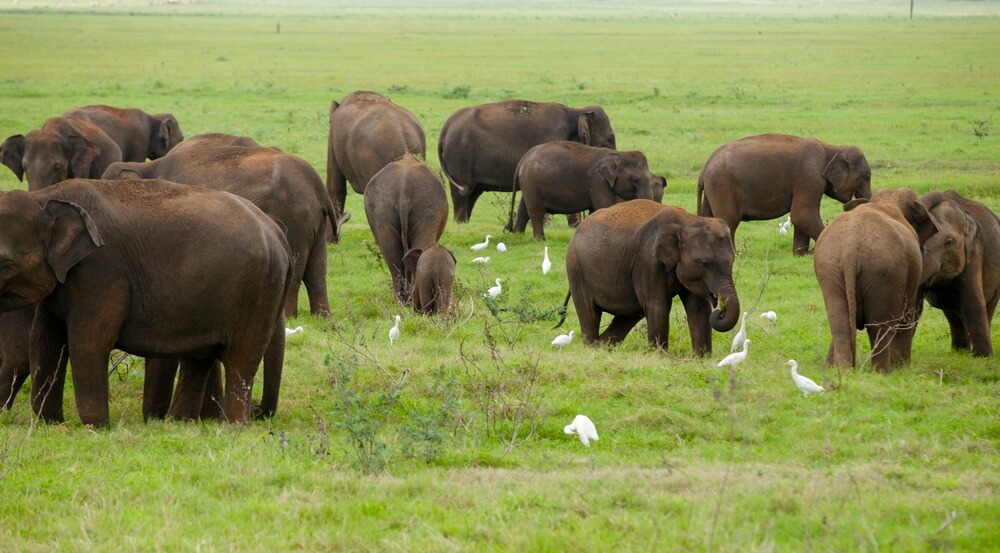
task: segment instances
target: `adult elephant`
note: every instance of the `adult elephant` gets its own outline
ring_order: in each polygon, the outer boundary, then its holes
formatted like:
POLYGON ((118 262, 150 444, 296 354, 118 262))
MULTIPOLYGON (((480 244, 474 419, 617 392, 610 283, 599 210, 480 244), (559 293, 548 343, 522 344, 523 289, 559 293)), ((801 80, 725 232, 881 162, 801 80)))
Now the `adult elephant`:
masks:
POLYGON ((701 357, 712 351, 712 330, 723 332, 731 330, 738 320, 740 305, 732 275, 735 250, 729 233, 723 222, 717 219, 695 216, 677 207, 665 206, 650 200, 633 200, 600 210, 582 222, 569 243, 565 261, 570 291, 579 320, 584 342, 619 343, 642 318, 647 320, 647 340, 656 347, 665 350, 668 346, 670 315, 673 297, 680 297, 685 309, 694 352, 701 357), (606 312, 614 316, 606 330, 598 335, 602 315, 606 312))
POLYGON ((0 147, 0 161, 14 173, 21 182, 27 173, 29 190, 38 190, 70 178, 100 178, 110 164, 122 159, 121 149, 103 130, 89 122, 60 115, 46 121, 41 129, 31 131, 25 135, 14 135, 6 139, 0 147))
POLYGON ((446 225, 448 213, 447 200, 442 183, 430 169, 411 155, 406 155, 403 159, 388 164, 371 179, 365 194, 364 203, 369 226, 390 272, 393 291, 398 301, 405 304, 410 303, 414 289, 418 294, 416 310, 423 312, 447 311, 456 270, 454 254, 442 247, 443 251, 435 249, 446 225))
POLYGON ((192 400, 173 404, 171 415, 182 419, 197 416, 211 365, 218 359, 225 367, 225 390, 221 402, 224 419, 236 422, 246 421, 250 412, 252 384, 259 364, 264 359, 264 395, 260 407, 265 414, 276 409, 284 352, 284 319, 281 307, 290 277, 291 263, 287 244, 279 225, 248 201, 234 195, 161 181, 102 181, 73 179, 37 192, 13 191, 0 193, 0 219, 5 230, 0 239, 0 312, 38 304, 30 332, 31 406, 44 421, 61 422, 65 370, 68 352, 79 416, 85 425, 106 426, 109 422, 107 363, 112 347, 141 356, 189 359, 200 368, 183 377, 180 395, 192 400))
POLYGON ((29 356, 29 339, 31 326, 35 310, 34 306, 31 306, 0 313, 0 411, 11 408, 15 398, 30 373, 29 356))
MULTIPOLYGON (((934 252, 936 247, 951 248, 951 256, 936 255, 937 265, 933 278, 925 282, 920 294, 933 307, 942 310, 950 326, 952 348, 956 350, 971 350, 974 356, 993 356, 991 325, 1000 295, 1000 219, 984 205, 964 197, 954 190, 944 192, 932 192, 921 197, 921 201, 938 223, 942 231, 926 243, 924 250, 934 252)), ((918 299, 917 309, 922 308, 922 299, 918 299)))
POLYGON ((568 141, 555 141, 533 147, 522 157, 516 168, 510 212, 511 231, 523 234, 530 217, 535 239, 544 240, 544 221, 547 213, 572 214, 609 207, 620 201, 636 199, 648 199, 661 202, 666 184, 665 179, 650 172, 645 154, 638 151, 620 152, 609 148, 595 147, 568 141), (514 207, 518 188, 522 191, 522 198, 514 221, 514 207))
POLYGON ((122 161, 142 162, 147 159, 154 160, 163 156, 185 138, 173 114, 166 113, 158 114, 149 114, 139 109, 129 108, 119 108, 103 105, 91 105, 69 111, 64 116, 72 119, 86 121, 98 127, 120 147, 122 161))
POLYGON ((369 180, 387 164, 409 154, 426 158, 426 143, 425 134, 419 122, 409 111, 377 93, 369 91, 356 91, 349 94, 340 102, 332 101, 329 112, 329 125, 327 167, 327 185, 330 197, 340 214, 344 212, 346 197, 346 182, 350 182, 352 189, 359 194, 364 194, 369 180))
POLYGON ((793 252, 796 256, 809 253, 810 239, 817 240, 824 228, 820 215, 820 200, 824 194, 845 204, 853 198, 871 198, 871 169, 862 151, 854 146, 833 146, 815 139, 781 134, 765 134, 744 138, 721 146, 709 157, 700 174, 697 187, 698 215, 722 218, 731 230, 734 242, 736 229, 741 221, 775 219, 789 212, 794 231, 793 252))
MULTIPOLYGON (((828 358, 830 365, 855 366, 856 330, 867 330, 871 346, 873 367, 885 373, 895 364, 908 362, 917 318, 917 291, 921 283, 932 276, 930 270, 925 273, 923 245, 938 232, 938 224, 911 189, 879 189, 870 200, 855 200, 845 205, 846 212, 835 218, 819 237, 814 254, 814 269, 823 297, 832 337, 828 358)), ((940 267, 940 263, 929 263, 929 266, 940 267)))
POLYGON ((250 200, 284 227, 293 258, 293 275, 285 305, 285 317, 297 316, 297 303, 300 284, 304 283, 308 294, 311 313, 326 316, 330 314, 326 275, 327 248, 326 233, 328 222, 337 229, 335 209, 325 192, 320 176, 305 159, 270 148, 255 146, 228 146, 216 144, 240 142, 241 137, 214 134, 203 139, 198 135, 190 138, 176 149, 160 159, 143 163, 120 162, 111 165, 104 175, 104 179, 163 179, 179 183, 198 185, 232 193, 250 200))
POLYGON ((456 222, 468 222, 477 199, 486 191, 511 192, 517 165, 523 155, 534 146, 548 142, 560 140, 576 141, 587 145, 614 149, 616 145, 614 133, 607 113, 600 105, 575 108, 556 103, 541 103, 522 100, 511 100, 462 108, 451 115, 443 126, 438 146, 438 153, 441 166, 449 181, 456 222))

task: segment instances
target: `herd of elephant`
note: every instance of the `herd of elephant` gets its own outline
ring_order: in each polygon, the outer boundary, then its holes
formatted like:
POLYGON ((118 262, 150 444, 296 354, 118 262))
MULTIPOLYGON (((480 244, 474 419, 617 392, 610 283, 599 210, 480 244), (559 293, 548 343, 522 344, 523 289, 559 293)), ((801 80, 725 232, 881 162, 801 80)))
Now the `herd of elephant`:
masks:
MULTIPOLYGON (((439 242, 449 215, 444 183, 427 164, 424 128, 410 112, 376 92, 356 91, 330 106, 326 184, 308 161, 245 137, 215 133, 184 137, 173 115, 90 105, 47 120, 40 129, 9 137, 0 147, 0 159, 29 189, 0 192, 0 400, 7 409, 30 374, 32 408, 44 421, 61 422, 66 362, 71 362, 76 405, 83 424, 101 426, 109 424, 107 362, 113 347, 146 358, 142 409, 145 418, 213 418, 239 422, 276 412, 284 359, 284 319, 297 314, 298 289, 304 284, 312 314, 331 314, 326 286, 327 242, 339 242, 348 184, 363 196, 369 227, 389 269, 395 299, 422 314, 448 312, 455 275, 455 255, 439 242), (260 404, 253 406, 250 389, 262 361, 264 386, 260 404)), ((815 239, 814 264, 831 326, 830 363, 854 365, 856 329, 869 331, 875 367, 884 370, 907 359, 924 298, 944 312, 951 326, 953 348, 992 356, 990 326, 1000 291, 1000 220, 984 206, 952 191, 918 197, 908 189, 871 190, 871 169, 858 147, 828 145, 814 139, 772 134, 749 137, 721 146, 707 161, 697 182, 698 215, 661 203, 667 180, 651 173, 641 151, 619 151, 609 117, 601 106, 574 108, 558 104, 513 100, 462 108, 446 119, 437 150, 458 223, 468 221, 477 199, 486 191, 512 192, 509 229, 523 233, 530 219, 535 237, 543 240, 547 214, 566 214, 577 228, 568 246, 565 267, 584 342, 619 343, 641 319, 647 319, 648 339, 656 348, 667 349, 672 299, 681 297, 696 355, 711 353, 713 331, 728 332, 739 319, 740 304, 732 274, 735 233, 739 222, 789 216, 794 228, 793 253, 804 256, 815 239), (818 211, 823 194, 845 203, 845 212, 824 228, 818 211), (614 317, 602 333, 599 326, 604 312, 614 317), (580 222, 575 215, 586 210, 593 214, 580 222)))

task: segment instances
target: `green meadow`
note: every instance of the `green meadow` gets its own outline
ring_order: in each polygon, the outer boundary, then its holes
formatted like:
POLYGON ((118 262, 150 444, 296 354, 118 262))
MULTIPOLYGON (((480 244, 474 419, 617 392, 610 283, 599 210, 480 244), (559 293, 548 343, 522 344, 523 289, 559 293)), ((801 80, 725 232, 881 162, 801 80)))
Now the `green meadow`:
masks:
MULTIPOLYGON (((824 366, 830 333, 810 257, 795 258, 776 221, 743 223, 737 233, 737 286, 752 342, 749 359, 732 373, 715 365, 728 352, 732 333, 716 333, 711 357, 693 357, 682 306, 674 303, 668 352, 652 351, 642 322, 617 349, 587 348, 578 339, 559 353, 549 342, 559 333, 578 328, 572 305, 562 331, 551 330, 567 290, 563 256, 573 231, 557 216, 545 230, 555 270, 541 274, 542 245, 529 235, 504 234, 509 195, 485 194, 466 225, 449 222, 442 240, 458 257, 457 305, 450 317, 420 318, 393 302, 386 270, 366 224, 362 198, 350 191, 342 243, 329 246, 330 320, 302 315, 287 322, 306 331, 289 340, 278 416, 246 425, 141 421, 142 360, 116 354, 110 369, 112 427, 97 431, 81 426, 68 385, 65 424, 48 426, 34 420, 24 390, 13 410, 0 415, 0 550, 14 551, 1000 551, 1000 370, 996 361, 953 352, 942 313, 926 308, 915 338, 912 363, 885 376, 870 370, 868 340, 859 336, 860 367, 851 371, 824 366), (588 448, 562 430, 580 412, 594 420, 601 439, 588 448), (509 247, 486 265, 474 265, 469 247, 489 233, 509 247), (829 391, 804 398, 790 380, 786 359, 829 391), (396 313, 403 316, 401 340, 391 347, 386 336, 396 313), (495 278, 503 278, 504 292, 495 303, 481 299, 495 278), (765 309, 779 313, 774 325, 757 318, 765 309)), ((843 14, 823 2, 719 3, 586 2, 576 11, 556 2, 512 2, 487 9, 459 1, 416 6, 385 0, 368 7, 221 2, 163 5, 128 0, 114 3, 20 1, 0 3, 0 138, 27 132, 71 108, 96 103, 174 113, 186 135, 210 132, 238 133, 303 157, 325 176, 328 103, 360 88, 379 91, 414 113, 426 129, 430 166, 438 170, 437 139, 445 119, 460 107, 511 98, 604 106, 615 126, 619 148, 646 152, 652 170, 669 180, 664 202, 694 212, 697 172, 718 145, 752 134, 776 131, 861 147, 873 168, 873 187, 911 187, 919 193, 954 188, 1000 212, 1000 13, 998 2, 918 2, 912 21, 905 2, 850 3, 843 14)), ((9 170, 0 166, 0 189, 24 188, 9 170)), ((842 209, 827 198, 821 211, 828 222, 842 209)))

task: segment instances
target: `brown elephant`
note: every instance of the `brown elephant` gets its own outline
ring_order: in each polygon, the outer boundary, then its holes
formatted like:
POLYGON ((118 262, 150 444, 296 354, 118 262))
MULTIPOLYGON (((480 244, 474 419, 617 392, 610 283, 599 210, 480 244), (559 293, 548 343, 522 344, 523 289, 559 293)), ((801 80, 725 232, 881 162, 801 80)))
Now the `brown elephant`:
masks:
POLYGON ((932 192, 921 197, 921 201, 937 222, 941 231, 925 244, 925 252, 934 252, 937 247, 950 248, 951 255, 933 254, 937 266, 923 269, 925 274, 930 270, 935 275, 923 283, 917 307, 922 308, 922 298, 926 298, 931 306, 942 310, 950 326, 952 348, 956 350, 971 350, 973 355, 988 357, 993 355, 991 324, 1000 295, 1000 219, 983 204, 965 198, 953 189, 945 192, 932 192))
MULTIPOLYGON (((264 392, 260 410, 267 415, 276 409, 284 352, 284 319, 281 307, 290 278, 291 262, 287 244, 279 225, 246 199, 212 190, 159 181, 103 181, 72 179, 36 192, 15 191, 0 193, 0 267, 0 312, 37 305, 30 336, 32 409, 45 421, 61 422, 66 361, 70 361, 78 412, 83 423, 102 427, 109 423, 107 364, 112 347, 141 356, 186 359, 203 368, 219 360, 225 367, 225 389, 220 406, 226 421, 246 421, 250 412, 252 384, 260 361, 264 359, 264 392)), ((178 395, 188 400, 172 404, 171 415, 180 419, 198 416, 210 371, 204 369, 184 374, 178 395)))
POLYGON ((29 358, 29 339, 31 326, 35 310, 34 306, 22 308, 0 313, 0 411, 11 408, 15 398, 30 373, 29 358))
POLYGON ((589 145, 614 149, 616 145, 615 136, 607 112, 600 106, 573 108, 557 103, 540 103, 522 100, 510 100, 462 108, 451 115, 443 126, 438 146, 438 153, 441 166, 450 184, 455 220, 460 223, 468 221, 476 201, 486 191, 512 192, 516 166, 523 155, 534 146, 548 142, 560 140, 574 141, 589 145))
POLYGON ((243 143, 243 137, 215 134, 202 138, 200 134, 190 138, 161 159, 143 163, 120 162, 111 165, 102 177, 106 179, 163 179, 178 183, 193 184, 230 192, 250 200, 284 227, 293 256, 294 272, 285 305, 286 318, 297 315, 297 303, 300 284, 304 283, 308 294, 311 313, 326 316, 330 314, 326 275, 327 246, 326 231, 328 223, 339 229, 334 207, 326 193, 320 176, 305 159, 270 148, 257 146, 227 146, 218 144, 243 143))
POLYGON ((667 180, 650 172, 645 155, 638 151, 621 152, 609 148, 595 147, 568 141, 555 141, 533 147, 523 156, 516 169, 511 202, 509 227, 513 232, 523 233, 530 217, 535 239, 544 240, 544 221, 547 213, 572 214, 606 208, 622 200, 647 199, 661 202, 667 180), (518 188, 522 191, 522 198, 514 221, 514 207, 518 188))
POLYGON ((439 252, 420 263, 421 258, 435 246, 443 233, 448 217, 447 200, 442 183, 429 168, 411 155, 406 155, 403 159, 388 164, 369 181, 364 198, 364 204, 369 226, 390 272, 393 292, 399 302, 409 304, 415 285, 420 293, 418 311, 428 311, 432 304, 435 311, 446 311, 454 279, 455 259, 450 251, 446 257, 439 252), (437 296, 429 295, 432 285, 448 287, 437 296), (431 263, 436 258, 440 263, 431 263))
POLYGON ((815 139, 779 134, 764 134, 744 138, 721 146, 709 157, 700 174, 697 187, 698 215, 722 218, 730 228, 735 244, 735 233, 740 221, 775 219, 789 212, 794 229, 793 250, 794 255, 806 255, 809 251, 810 239, 817 240, 824 228, 820 215, 820 202, 823 194, 844 203, 854 198, 871 198, 871 169, 862 151, 854 146, 833 146, 815 139))
POLYGON ((439 243, 436 243, 426 249, 413 248, 406 252, 403 259, 404 267, 407 274, 413 275, 410 291, 410 302, 416 312, 429 315, 449 312, 451 307, 451 299, 454 285, 456 261, 455 254, 439 243))
POLYGON ((407 153, 426 158, 426 143, 425 134, 419 122, 409 111, 377 93, 369 91, 356 91, 349 94, 340 102, 332 101, 329 113, 329 127, 327 161, 327 185, 330 197, 339 212, 344 212, 346 197, 346 182, 350 182, 352 189, 359 194, 364 194, 369 180, 390 162, 400 159, 407 153))
MULTIPOLYGON (((888 371, 895 364, 908 362, 917 318, 917 295, 919 284, 933 276, 930 269, 925 275, 923 247, 938 231, 938 224, 911 189, 879 189, 870 201, 862 198, 845 204, 845 212, 835 218, 820 236, 814 251, 814 269, 823 297, 832 336, 828 357, 829 364, 840 366, 855 366, 856 330, 867 330, 872 350, 872 363, 877 370, 888 371)), ((928 261, 928 266, 937 269, 941 264, 928 261)))
POLYGON ((105 132, 92 123, 60 115, 46 121, 41 129, 31 131, 26 135, 15 135, 6 139, 0 147, 0 162, 10 168, 21 182, 27 173, 29 190, 38 190, 70 178, 100 178, 110 164, 122 159, 121 149, 105 132))
POLYGON ((652 345, 665 351, 668 346, 670 314, 673 298, 679 296, 686 311, 693 351, 700 356, 709 355, 712 349, 712 330, 723 332, 731 330, 739 319, 740 305, 732 275, 735 252, 729 231, 721 220, 696 216, 676 207, 662 205, 650 200, 633 200, 599 210, 582 222, 569 243, 565 260, 570 292, 580 323, 584 343, 602 342, 616 344, 644 317, 647 322, 647 338, 652 345), (614 316, 610 325, 598 336, 602 314, 606 312, 614 316))
POLYGON ((122 161, 140 162, 149 159, 154 160, 163 156, 185 138, 178 123, 172 114, 167 113, 150 115, 140 109, 128 108, 117 108, 104 105, 91 105, 66 112, 63 116, 73 119, 86 121, 98 127, 118 145, 121 151, 122 161))

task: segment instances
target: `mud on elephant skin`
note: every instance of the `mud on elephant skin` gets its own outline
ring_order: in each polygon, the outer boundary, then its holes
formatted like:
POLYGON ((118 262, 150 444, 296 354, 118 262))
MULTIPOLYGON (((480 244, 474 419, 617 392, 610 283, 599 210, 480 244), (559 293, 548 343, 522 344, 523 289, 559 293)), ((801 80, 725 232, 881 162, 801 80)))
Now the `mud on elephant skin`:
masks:
POLYGON ((854 198, 871 198, 871 169, 862 151, 855 146, 833 146, 815 139, 781 134, 764 134, 745 138, 720 146, 707 160, 699 176, 697 187, 698 215, 719 217, 724 220, 731 230, 734 241, 736 230, 741 221, 774 219, 789 213, 794 230, 793 252, 796 256, 809 253, 810 240, 817 240, 824 228, 820 215, 820 204, 823 194, 844 203, 854 198))
MULTIPOLYGON (((31 406, 44 421, 61 422, 66 361, 71 362, 77 409, 84 424, 106 426, 109 422, 107 363, 113 347, 139 356, 222 361, 226 375, 222 406, 224 419, 237 422, 248 420, 251 388, 260 362, 264 360, 264 394, 261 408, 268 413, 276 408, 284 354, 284 320, 281 308, 291 273, 290 253, 282 231, 274 221, 248 201, 234 195, 161 181, 105 181, 72 179, 36 192, 13 191, 0 193, 0 224, 6 230, 0 237, 0 312, 38 305, 30 332, 31 406)), ((203 393, 209 372, 188 373, 184 390, 203 393)), ((201 410, 200 401, 177 407, 201 410)), ((198 416, 184 411, 174 413, 177 419, 198 416)))
POLYGON ((694 353, 703 357, 712 351, 712 330, 723 332, 731 330, 739 319, 740 305, 732 275, 735 252, 728 228, 721 220, 693 215, 677 207, 665 206, 650 200, 633 200, 600 210, 584 220, 570 241, 566 257, 566 263, 570 292, 580 323, 580 329, 585 343, 603 342, 613 344, 622 341, 633 327, 645 317, 647 324, 647 338, 652 345, 665 351, 668 347, 670 315, 673 297, 679 297, 685 309, 694 353), (614 315, 612 321, 603 333, 598 334, 603 313, 614 315))
POLYGON ((439 160, 450 185, 456 222, 467 222, 479 197, 486 191, 511 192, 516 167, 523 155, 534 146, 552 141, 567 140, 589 145, 614 149, 616 141, 609 117, 601 106, 574 108, 556 103, 541 103, 522 100, 510 100, 462 108, 451 115, 444 124, 438 145, 439 160))
POLYGON ((29 190, 38 190, 70 178, 99 178, 110 164, 122 159, 121 149, 103 130, 89 122, 62 116, 47 120, 41 129, 31 131, 25 135, 14 135, 6 139, 0 147, 0 162, 9 167, 21 182, 27 174, 29 190))
POLYGON ((573 214, 585 211, 590 212, 613 205, 619 201, 637 199, 662 200, 666 182, 664 178, 650 173, 645 155, 638 151, 620 151, 567 141, 554 141, 536 146, 528 151, 517 165, 511 200, 509 229, 517 233, 523 233, 530 218, 535 239, 544 239, 544 222, 546 214, 573 214), (514 208, 519 188, 523 193, 514 221, 514 208))
POLYGON ((171 113, 149 114, 139 109, 131 108, 119 108, 103 105, 91 105, 69 111, 63 115, 71 119, 87 121, 99 128, 118 145, 121 151, 122 160, 140 162, 147 159, 154 160, 163 156, 182 141, 184 137, 177 121, 171 113))

